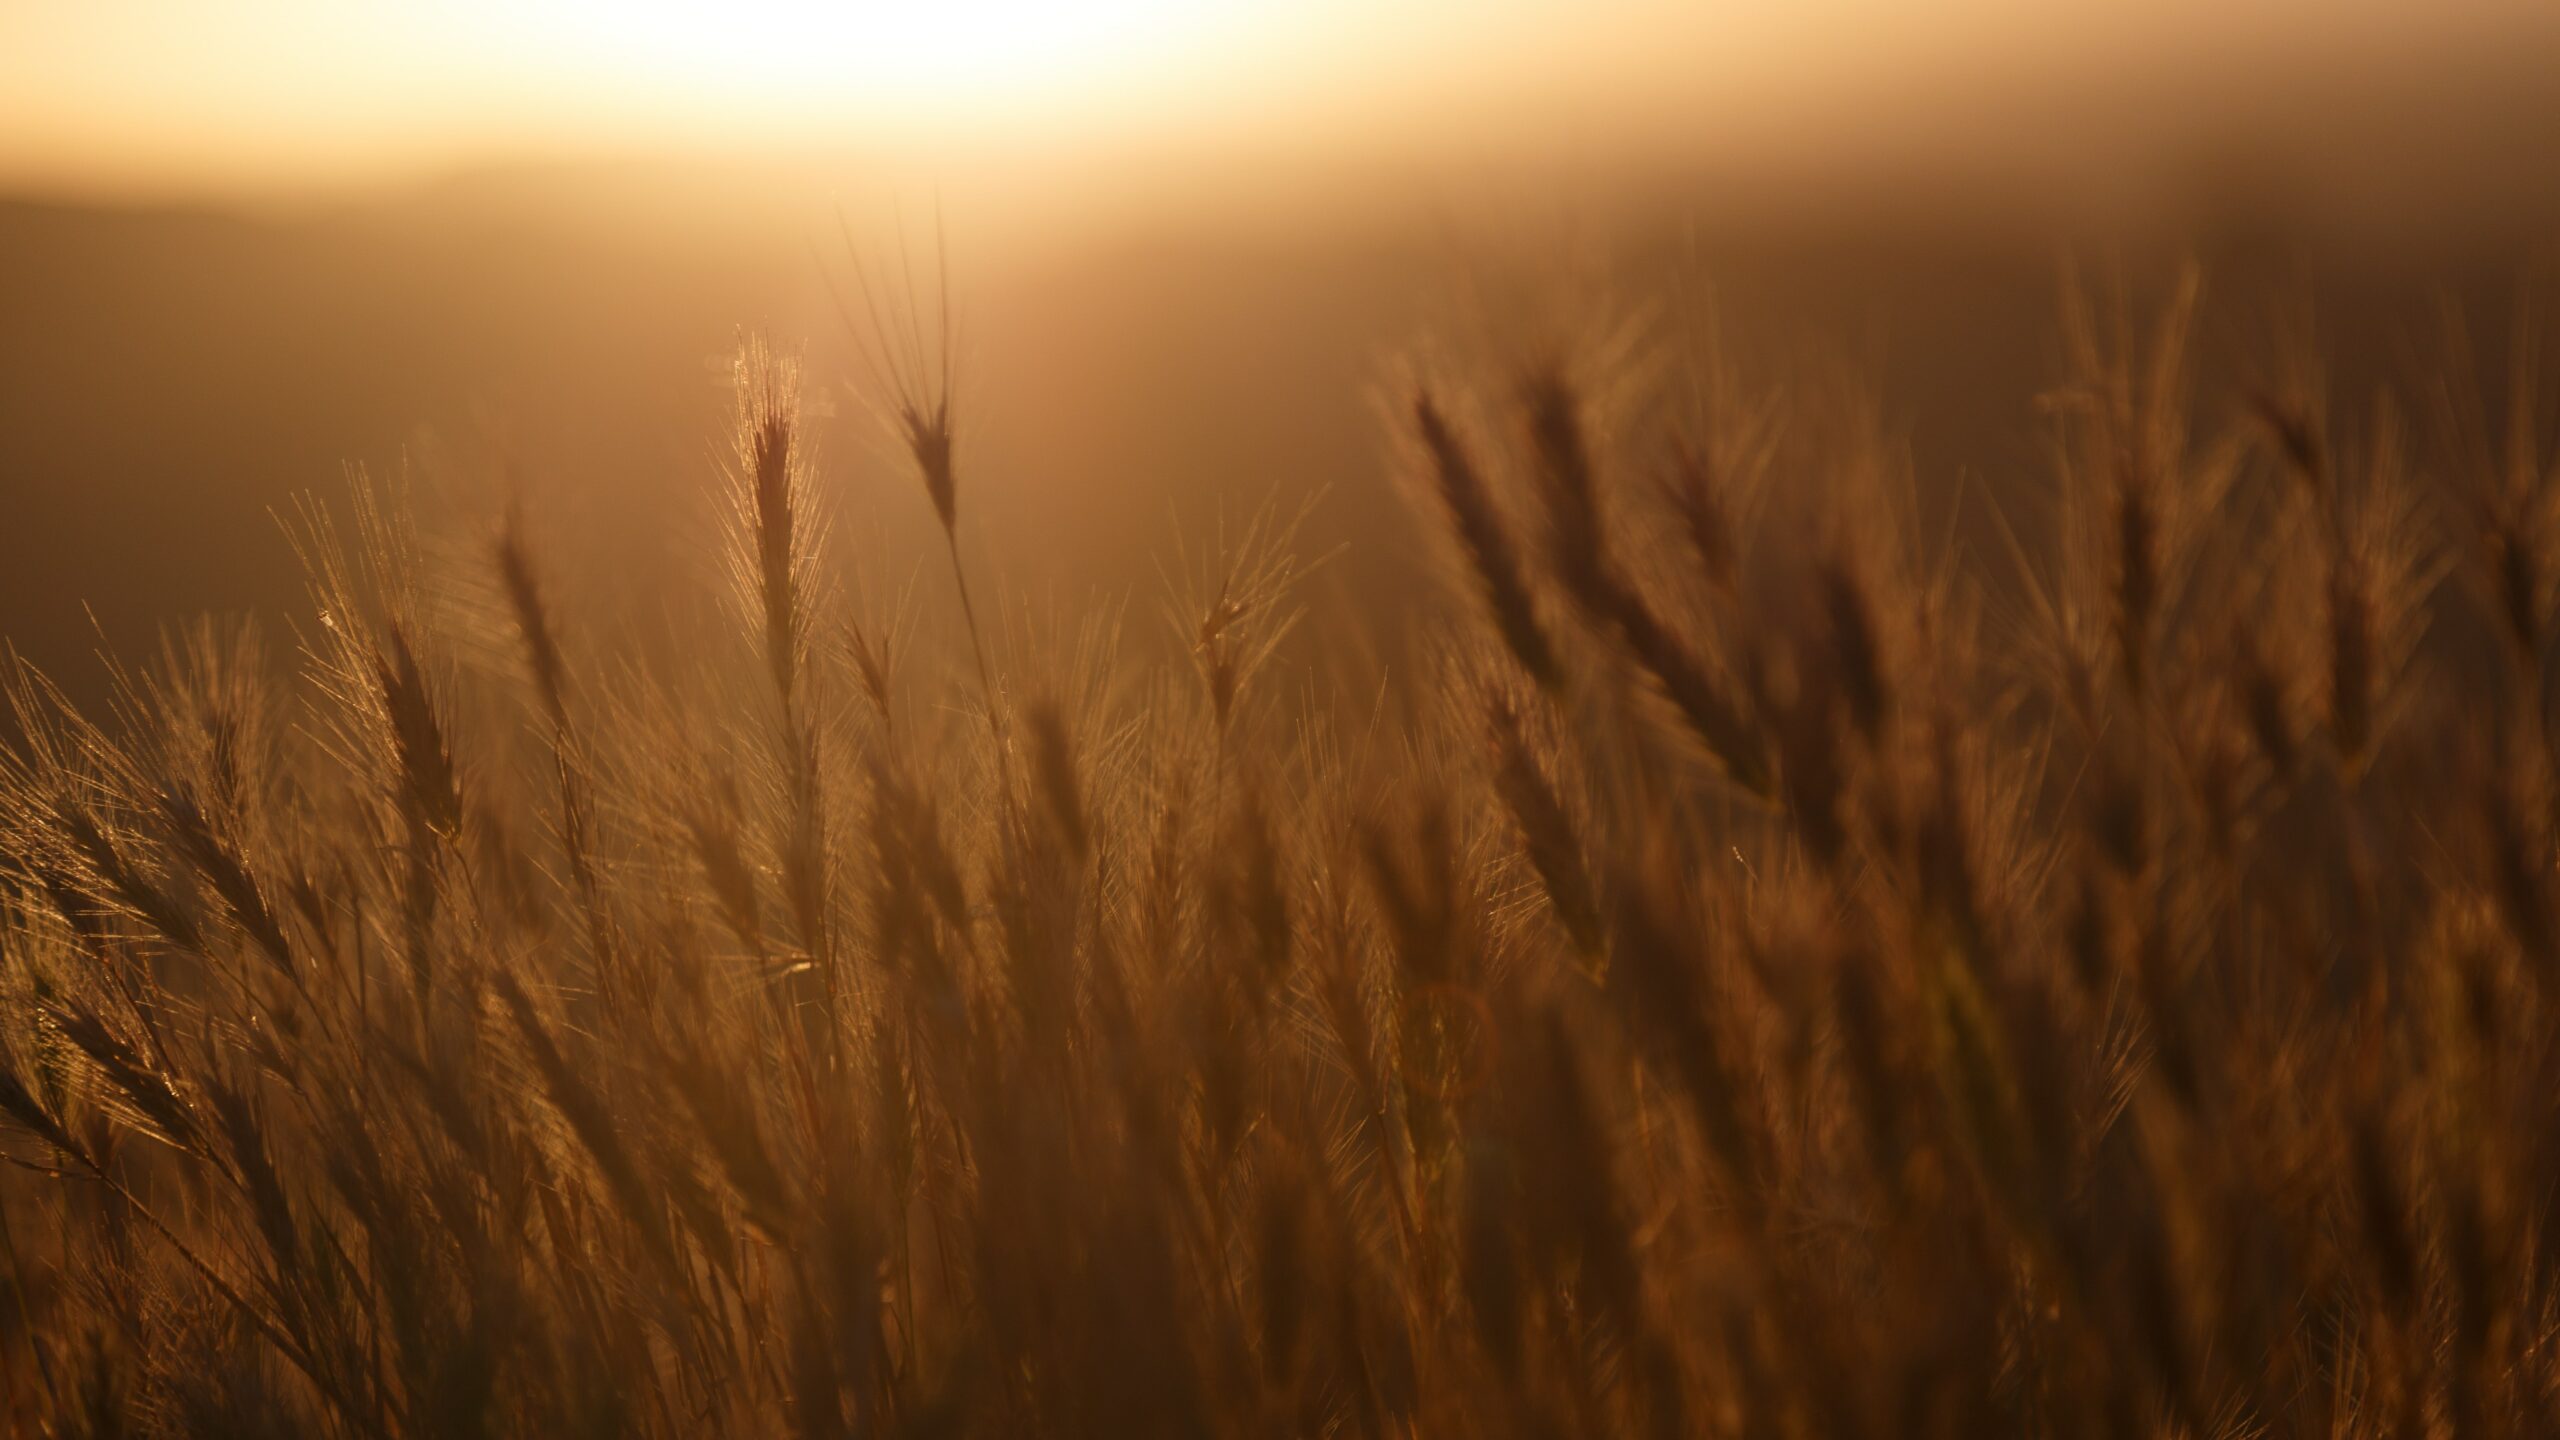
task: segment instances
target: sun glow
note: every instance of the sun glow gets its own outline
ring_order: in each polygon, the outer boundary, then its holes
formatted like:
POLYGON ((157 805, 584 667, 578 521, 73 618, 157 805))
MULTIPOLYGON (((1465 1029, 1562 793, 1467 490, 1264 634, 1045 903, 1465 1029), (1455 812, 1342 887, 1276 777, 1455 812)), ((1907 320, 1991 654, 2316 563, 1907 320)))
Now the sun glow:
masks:
POLYGON ((1300 61, 1325 54, 1344 0, 445 0, 404 5, 318 0, 230 0, 220 5, 134 0, 22 5, 0 0, 0 173, 62 178, 212 176, 322 179, 420 170, 481 156, 951 140, 1068 141, 1146 125, 1182 127, 1284 55, 1300 61))
POLYGON ((584 73, 587 83, 676 98, 733 117, 840 115, 914 125, 947 125, 1012 119, 1069 105, 1103 105, 1168 83, 1187 53, 1231 34, 1245 4, 1175 0, 769 0, 558 0, 498 12, 565 73, 584 73))

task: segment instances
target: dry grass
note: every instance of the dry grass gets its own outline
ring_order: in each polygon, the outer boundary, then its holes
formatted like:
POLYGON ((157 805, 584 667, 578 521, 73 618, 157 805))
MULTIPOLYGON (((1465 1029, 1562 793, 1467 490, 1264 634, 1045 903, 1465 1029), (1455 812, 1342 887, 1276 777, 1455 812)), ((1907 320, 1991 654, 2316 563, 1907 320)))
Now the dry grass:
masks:
MULTIPOLYGON (((1455 583, 1417 625, 1430 663, 1385 707, 1297 708, 1276 655, 1295 618, 1288 525, 1267 522, 1177 587, 1182 666, 1148 674, 1106 625, 1014 660, 969 617, 959 686, 909 652, 913 628, 826 587, 826 471, 805 442, 792 367, 753 347, 740 362, 731 625, 680 675, 605 655, 515 514, 471 560, 489 604, 456 621, 389 503, 302 526, 316 603, 293 678, 245 631, 190 631, 94 725, 24 669, 7 678, 16 738, 0 755, 1 1381, 10 1428, 25 1434, 2396 1436, 2546 1434, 2560 1426, 2560 971, 2552 663, 2556 475, 2529 405, 2491 426, 2462 385, 2336 410, 2314 389, 2194 395, 2188 291, 2152 326, 2073 305, 2046 503, 1976 520, 1974 548, 1927 529, 1876 427, 1738 394, 1689 419, 1559 361, 1476 390, 1440 379, 1388 408, 1455 583)), ((920 345, 875 378, 959 568, 966 427, 920 345)))

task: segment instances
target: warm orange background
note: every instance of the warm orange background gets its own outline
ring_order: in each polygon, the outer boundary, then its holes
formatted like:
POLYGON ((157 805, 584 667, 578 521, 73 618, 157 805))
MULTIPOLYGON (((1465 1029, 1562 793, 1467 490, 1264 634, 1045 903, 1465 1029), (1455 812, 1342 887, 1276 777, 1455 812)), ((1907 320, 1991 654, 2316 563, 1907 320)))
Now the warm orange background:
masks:
POLYGON ((2029 484, 2043 460, 2031 398, 2046 378, 2056 250, 2195 251, 2215 264, 2216 315, 2235 333, 2316 270, 2343 363, 2384 371, 2438 293, 2506 285, 2560 221, 2560 12, 2550 0, 1580 0, 1107 0, 1083 7, 1017 0, 0 0, 0 637, 77 683, 100 636, 130 651, 167 619, 202 609, 289 613, 300 581, 269 512, 303 493, 342 494, 346 466, 413 475, 431 503, 468 520, 502 469, 532 488, 576 597, 621 612, 691 582, 723 408, 719 362, 746 326, 807 354, 821 400, 826 479, 848 525, 891 559, 932 539, 903 470, 882 456, 825 278, 846 279, 845 231, 881 261, 946 222, 960 303, 973 551, 1024 597, 1146 587, 1171 536, 1275 495, 1323 494, 1308 542, 1351 541, 1325 582, 1372 596, 1413 573, 1383 469, 1371 387, 1418 336, 1493 322, 1541 286, 1593 308, 1644 296, 1665 338, 1717 317, 1754 361, 1832 355, 1877 385, 1927 477, 2029 484))

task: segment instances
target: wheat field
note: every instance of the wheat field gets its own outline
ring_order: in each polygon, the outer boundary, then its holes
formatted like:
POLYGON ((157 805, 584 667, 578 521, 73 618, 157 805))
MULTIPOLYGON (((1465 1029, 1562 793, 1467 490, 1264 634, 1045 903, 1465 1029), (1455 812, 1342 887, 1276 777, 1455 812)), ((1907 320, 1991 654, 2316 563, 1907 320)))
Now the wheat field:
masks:
POLYGON ((1414 557, 1410 657, 1375 695, 1318 698, 1299 651, 1326 644, 1285 504, 1167 568, 1173 645, 1137 643, 1151 608, 1025 622, 1022 597, 971 589, 970 407, 922 329, 872 328, 867 393, 948 548, 898 606, 841 582, 848 505, 807 436, 799 364, 752 342, 739 355, 718 557, 734 603, 672 653, 611 643, 518 509, 430 545, 389 484, 293 516, 311 603, 289 626, 200 622, 125 668, 103 714, 15 664, 0 757, 0 1407, 22 1435, 2481 1436, 2560 1430, 2560 903, 2553 676, 2560 486, 2522 324, 2503 387, 2447 361, 2383 396, 2328 394, 2314 345, 2241 394, 2201 386, 2191 279, 2157 306, 2073 290, 2042 415, 2052 464, 2026 496, 1941 523, 1869 408, 1616 341, 1404 366, 1380 394, 1380 439, 1435 547, 1414 557))

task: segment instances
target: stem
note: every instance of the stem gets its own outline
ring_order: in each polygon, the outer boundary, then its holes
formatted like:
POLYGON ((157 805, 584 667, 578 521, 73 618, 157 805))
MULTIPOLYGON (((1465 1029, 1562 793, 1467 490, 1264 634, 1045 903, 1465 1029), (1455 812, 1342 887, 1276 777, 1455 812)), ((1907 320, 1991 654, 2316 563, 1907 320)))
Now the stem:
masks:
POLYGON ((1007 734, 992 681, 992 672, 956 542, 956 527, 946 525, 945 532, 948 552, 962 609, 972 643, 974 657, 986 706, 991 733, 996 745, 1000 768, 1007 752, 1007 734))

